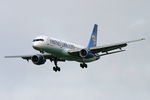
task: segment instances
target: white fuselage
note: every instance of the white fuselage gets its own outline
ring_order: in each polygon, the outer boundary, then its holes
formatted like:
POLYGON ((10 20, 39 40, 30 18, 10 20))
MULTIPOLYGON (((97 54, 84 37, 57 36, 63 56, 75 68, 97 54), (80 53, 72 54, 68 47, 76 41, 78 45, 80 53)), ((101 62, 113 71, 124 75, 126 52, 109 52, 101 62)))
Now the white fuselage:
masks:
POLYGON ((41 52, 44 52, 52 54, 52 55, 62 59, 65 60, 74 61, 83 62, 84 59, 84 62, 89 62, 94 61, 98 59, 95 55, 94 57, 88 59, 80 57, 81 56, 73 56, 68 53, 69 50, 79 50, 85 48, 79 45, 75 45, 77 44, 67 42, 53 38, 50 38, 46 36, 40 36, 36 38, 33 41, 33 48, 41 52))

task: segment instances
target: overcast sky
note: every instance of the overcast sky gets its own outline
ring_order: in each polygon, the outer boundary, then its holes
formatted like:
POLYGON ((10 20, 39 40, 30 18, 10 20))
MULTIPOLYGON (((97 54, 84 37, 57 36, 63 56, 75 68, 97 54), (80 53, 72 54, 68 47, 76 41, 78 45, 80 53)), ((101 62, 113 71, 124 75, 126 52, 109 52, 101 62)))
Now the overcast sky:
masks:
POLYGON ((0 0, 0 52, 0 99, 3 100, 72 100, 150 100, 150 10, 150 0, 0 0), (6 55, 25 55, 39 53, 32 48, 32 39, 39 35, 48 35, 48 36, 76 43, 87 47, 94 23, 99 25, 98 34, 98 45, 102 45, 137 39, 144 37, 147 40, 127 45, 125 52, 120 53, 103 57, 99 60, 95 62, 89 63, 87 69, 83 69, 79 67, 79 63, 73 62, 57 63, 61 68, 61 72, 55 73, 51 68, 55 65, 47 60, 46 64, 39 66, 34 65, 32 62, 26 63, 28 62, 21 59, 8 59, 2 58, 6 55))

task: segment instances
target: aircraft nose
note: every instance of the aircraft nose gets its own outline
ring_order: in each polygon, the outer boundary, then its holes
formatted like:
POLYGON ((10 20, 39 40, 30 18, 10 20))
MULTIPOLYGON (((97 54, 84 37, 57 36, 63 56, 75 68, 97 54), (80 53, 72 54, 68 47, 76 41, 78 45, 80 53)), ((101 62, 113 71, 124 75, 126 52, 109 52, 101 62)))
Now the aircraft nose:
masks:
POLYGON ((32 46, 34 49, 38 49, 38 44, 34 42, 33 42, 32 46))

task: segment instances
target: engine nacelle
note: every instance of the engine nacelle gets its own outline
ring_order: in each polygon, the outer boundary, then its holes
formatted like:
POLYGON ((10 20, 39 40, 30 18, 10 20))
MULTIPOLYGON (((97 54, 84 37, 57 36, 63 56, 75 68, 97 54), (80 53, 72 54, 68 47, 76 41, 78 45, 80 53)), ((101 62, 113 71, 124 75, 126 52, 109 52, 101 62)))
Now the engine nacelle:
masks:
POLYGON ((79 53, 79 55, 83 58, 89 57, 88 58, 95 56, 94 55, 91 51, 84 49, 82 49, 79 53))
POLYGON ((32 62, 37 65, 40 65, 45 63, 46 61, 46 59, 44 58, 45 57, 39 54, 38 55, 34 55, 32 58, 32 62))

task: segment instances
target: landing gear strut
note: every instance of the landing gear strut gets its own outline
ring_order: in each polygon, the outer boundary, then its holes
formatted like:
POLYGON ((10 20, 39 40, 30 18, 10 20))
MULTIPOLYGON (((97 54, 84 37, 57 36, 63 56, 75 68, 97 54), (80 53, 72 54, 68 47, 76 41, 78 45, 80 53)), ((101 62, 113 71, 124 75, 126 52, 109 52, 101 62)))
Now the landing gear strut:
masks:
POLYGON ((81 66, 79 67, 83 68, 87 68, 87 64, 83 63, 79 65, 81 66))
POLYGON ((57 66, 57 60, 54 60, 55 67, 54 65, 53 70, 56 72, 61 70, 60 67, 57 66))

